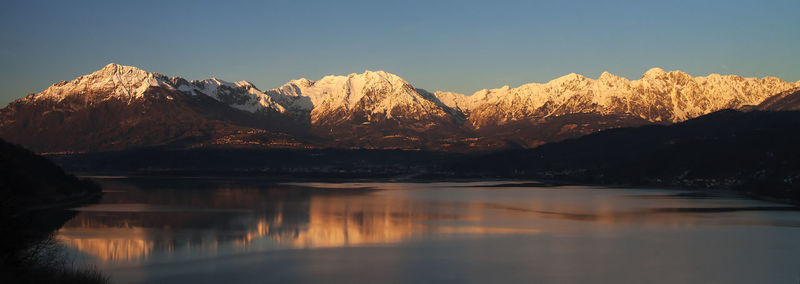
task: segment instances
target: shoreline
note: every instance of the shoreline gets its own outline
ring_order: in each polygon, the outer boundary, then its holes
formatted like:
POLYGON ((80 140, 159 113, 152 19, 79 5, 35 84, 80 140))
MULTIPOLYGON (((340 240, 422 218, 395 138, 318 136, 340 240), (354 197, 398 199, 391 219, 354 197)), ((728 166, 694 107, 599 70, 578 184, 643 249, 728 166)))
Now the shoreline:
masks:
MULTIPOLYGON (((800 200, 781 198, 728 188, 720 187, 696 187, 662 184, 601 183, 595 182, 581 182, 564 179, 545 179, 514 177, 488 176, 450 176, 421 174, 413 175, 361 175, 357 173, 314 173, 271 175, 256 171, 235 171, 211 176, 204 175, 202 171, 197 172, 189 171, 161 171, 157 172, 80 172, 72 173, 78 177, 101 180, 149 178, 180 179, 180 178, 201 180, 206 179, 249 179, 275 183, 294 182, 326 182, 335 183, 358 182, 401 182, 414 183, 447 182, 503 181, 527 182, 520 186, 535 187, 578 186, 585 186, 607 188, 678 190, 695 192, 718 193, 734 195, 742 198, 789 205, 800 207, 800 200)), ((512 187, 516 185, 496 185, 487 187, 512 187)))

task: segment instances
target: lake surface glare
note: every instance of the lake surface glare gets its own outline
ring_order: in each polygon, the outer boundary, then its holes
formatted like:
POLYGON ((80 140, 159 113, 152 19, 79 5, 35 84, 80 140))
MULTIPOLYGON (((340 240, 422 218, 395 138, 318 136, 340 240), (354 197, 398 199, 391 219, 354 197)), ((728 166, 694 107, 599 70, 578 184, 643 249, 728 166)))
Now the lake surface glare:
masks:
POLYGON ((800 212, 796 207, 723 195, 698 194, 692 191, 571 186, 550 187, 532 182, 510 181, 462 182, 312 182, 280 183, 252 178, 217 178, 105 177, 98 180, 106 191, 100 203, 78 208, 79 214, 58 230, 56 238, 67 247, 77 263, 95 265, 116 283, 409 283, 444 282, 501 283, 800 283, 800 212))

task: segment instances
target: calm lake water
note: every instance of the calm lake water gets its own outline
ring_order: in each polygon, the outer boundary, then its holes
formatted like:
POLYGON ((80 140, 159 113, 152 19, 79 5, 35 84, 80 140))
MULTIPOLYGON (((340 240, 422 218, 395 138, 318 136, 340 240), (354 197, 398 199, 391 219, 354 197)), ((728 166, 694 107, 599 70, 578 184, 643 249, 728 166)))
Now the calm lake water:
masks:
POLYGON ((116 283, 287 283, 310 282, 341 283, 455 282, 502 283, 800 283, 800 213, 785 205, 723 196, 699 196, 686 191, 603 188, 570 186, 544 187, 524 182, 461 182, 401 183, 397 182, 311 183, 277 183, 252 179, 196 178, 99 178, 106 192, 101 203, 76 209, 81 212, 61 228, 56 238, 68 247, 76 262, 96 265, 116 283))

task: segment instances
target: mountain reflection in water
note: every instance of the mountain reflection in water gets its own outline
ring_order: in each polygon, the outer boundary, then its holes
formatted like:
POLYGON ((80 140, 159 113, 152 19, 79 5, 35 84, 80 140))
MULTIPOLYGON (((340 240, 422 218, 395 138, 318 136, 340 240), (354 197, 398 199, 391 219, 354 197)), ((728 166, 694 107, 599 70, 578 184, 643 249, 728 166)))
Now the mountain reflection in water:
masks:
MULTIPOLYGON (((725 274, 715 274, 717 270, 728 271, 729 266, 743 265, 729 247, 756 244, 749 253, 775 258, 774 262, 762 264, 770 269, 788 269, 779 259, 796 255, 800 250, 792 240, 800 236, 800 214, 795 207, 731 197, 710 195, 696 198, 684 191, 621 189, 567 186, 557 187, 540 186, 532 182, 404 183, 382 182, 341 183, 275 183, 250 179, 125 178, 100 180, 106 192, 100 204, 77 208, 79 214, 60 229, 56 237, 74 252, 77 259, 94 264, 120 282, 177 281, 214 283, 214 277, 235 277, 245 283, 260 279, 260 273, 283 275, 269 281, 328 281, 325 277, 307 279, 302 275, 333 273, 342 280, 354 277, 365 266, 384 267, 407 257, 417 262, 433 260, 444 269, 474 263, 477 269, 509 269, 506 280, 559 280, 562 274, 546 274, 573 266, 587 269, 586 281, 595 273, 603 274, 618 268, 622 271, 646 258, 653 268, 706 265, 712 272, 698 272, 664 279, 676 281, 753 280, 725 274), (299 259, 329 258, 350 260, 342 263, 324 261, 324 272, 312 263, 290 265, 299 259), (714 250, 707 253, 719 267, 707 266, 709 259, 698 258, 699 264, 689 261, 697 251, 714 250), (613 261, 597 265, 597 257, 613 257, 613 261), (271 263, 272 268, 261 272, 259 262, 271 263), (547 254, 563 263, 548 263, 547 254), (653 250, 661 251, 658 258, 648 257, 653 250), (762 247, 790 246, 777 251, 762 247), (516 267, 528 263, 538 270, 516 267), (372 258, 373 253, 382 253, 380 258, 372 258), (405 248, 426 247, 422 250, 405 248)), ((377 273, 360 275, 375 281, 387 281, 388 274, 377 273)), ((653 272, 642 271, 635 279, 652 280, 653 272)), ((498 275, 481 274, 468 277, 487 280, 498 275)), ((427 275, 422 281, 446 280, 427 275)), ((407 264, 406 269, 428 269, 407 264)), ((466 276, 471 269, 458 272, 466 276)))
POLYGON ((285 248, 335 247, 399 242, 418 235, 433 234, 450 234, 533 233, 538 230, 530 228, 512 228, 473 226, 466 224, 443 224, 431 225, 431 222, 479 221, 483 216, 477 211, 484 209, 482 205, 456 202, 429 202, 389 195, 376 195, 374 189, 364 188, 344 192, 333 189, 323 189, 297 184, 273 184, 261 187, 195 180, 190 182, 195 188, 185 184, 175 188, 143 189, 136 185, 109 181, 103 183, 109 189, 101 203, 77 209, 82 212, 65 224, 59 232, 58 239, 69 246, 104 261, 133 261, 148 258, 152 253, 215 255, 228 251, 254 251, 285 248))

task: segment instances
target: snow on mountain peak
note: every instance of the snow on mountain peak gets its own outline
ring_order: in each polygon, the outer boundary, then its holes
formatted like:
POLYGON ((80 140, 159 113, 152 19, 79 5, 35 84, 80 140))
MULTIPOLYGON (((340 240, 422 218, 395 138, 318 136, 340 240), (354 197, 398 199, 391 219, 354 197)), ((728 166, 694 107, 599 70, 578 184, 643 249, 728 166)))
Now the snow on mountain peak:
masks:
POLYGON ((249 89, 254 89, 258 90, 258 89, 254 84, 250 82, 245 80, 241 80, 241 81, 234 82, 235 85, 242 88, 249 89))
POLYGON ((306 78, 301 78, 299 79, 291 80, 288 84, 294 84, 305 87, 308 87, 315 83, 313 81, 306 78))
POLYGON ((235 108, 250 112, 256 112, 262 110, 284 112, 286 109, 276 102, 268 95, 257 89, 252 83, 245 81, 240 81, 232 83, 227 81, 215 78, 201 80, 195 80, 191 81, 191 91, 201 93, 235 108))
MULTIPOLYGON (((396 75, 381 70, 375 71, 365 70, 362 74, 352 73, 347 76, 347 80, 350 82, 352 87, 366 87, 372 89, 380 89, 382 88, 387 89, 395 87, 401 87, 405 85, 411 85, 400 77, 396 75)), ((339 77, 338 75, 333 77, 339 77)))
POLYGON ((275 99, 290 105, 289 109, 295 109, 303 111, 309 111, 324 103, 342 106, 348 109, 352 108, 367 92, 374 92, 382 90, 388 90, 406 85, 411 86, 407 82, 395 75, 382 71, 374 71, 366 70, 363 74, 353 73, 346 76, 342 76, 328 75, 317 81, 314 81, 303 78, 290 81, 281 87, 267 92, 275 99), (296 98, 284 98, 287 97, 299 97, 301 96, 309 99, 300 101, 296 98))
POLYGON ((652 121, 665 121, 678 122, 722 109, 739 107, 757 104, 767 97, 790 88, 797 87, 796 83, 788 83, 776 78, 744 78, 732 75, 723 76, 714 74, 704 77, 693 77, 685 72, 677 71, 667 72, 660 68, 652 68, 643 74, 641 80, 630 80, 605 72, 596 80, 573 73, 554 79, 545 84, 531 83, 510 89, 481 90, 470 96, 446 92, 435 92, 436 96, 444 103, 453 108, 469 114, 469 119, 476 128, 484 124, 503 124, 510 121, 540 118, 575 113, 628 114, 652 121))
POLYGON ((575 73, 570 73, 564 76, 554 79, 547 83, 549 84, 553 84, 558 85, 573 82, 577 82, 586 80, 587 78, 579 74, 575 73))
POLYGON ((298 113, 312 116, 312 121, 328 114, 341 114, 366 113, 371 117, 393 117, 400 108, 405 113, 440 115, 449 108, 466 114, 476 127, 486 123, 502 123, 523 119, 532 119, 576 113, 628 114, 652 121, 681 121, 718 110, 758 104, 769 96, 788 89, 800 86, 800 82, 786 82, 776 77, 744 78, 740 76, 712 74, 705 77, 695 77, 680 71, 666 71, 660 68, 652 68, 643 74, 640 80, 629 80, 604 71, 596 80, 574 73, 565 75, 543 84, 531 83, 514 88, 507 86, 495 89, 484 89, 470 96, 449 92, 435 92, 432 97, 430 93, 417 89, 399 76, 381 70, 337 76, 329 75, 315 81, 304 78, 289 81, 279 88, 263 92, 247 81, 229 82, 215 78, 189 81, 178 77, 171 78, 134 67, 111 63, 90 74, 54 84, 42 92, 25 99, 42 99, 47 98, 59 100, 71 95, 89 95, 103 99, 115 97, 130 101, 142 97, 149 88, 158 86, 192 95, 204 94, 237 109, 253 112, 261 110, 298 113))
POLYGON ((367 70, 365 70, 363 74, 350 74, 352 75, 359 76, 363 76, 364 78, 368 78, 384 80, 391 82, 397 82, 408 83, 400 77, 394 74, 389 73, 382 70, 373 71, 367 70))
POLYGON ((657 67, 655 67, 650 69, 643 74, 642 78, 660 78, 666 75, 667 75, 667 73, 664 69, 657 67))
POLYGON ((170 86, 169 78, 163 75, 156 73, 148 72, 138 68, 131 66, 120 65, 115 63, 111 63, 90 74, 81 76, 69 82, 63 81, 48 88, 34 97, 34 99, 53 99, 60 100, 70 95, 83 94, 104 97, 115 97, 127 99, 133 99, 142 97, 145 91, 152 86, 170 86))
POLYGON ((362 73, 352 73, 345 76, 328 75, 317 81, 302 79, 293 80, 281 87, 267 92, 266 93, 291 110, 302 112, 311 112, 313 122, 329 114, 336 113, 350 114, 357 108, 361 111, 374 115, 380 114, 388 118, 392 116, 392 111, 397 107, 414 109, 424 112, 435 112, 439 105, 424 96, 406 81, 398 76, 381 70, 377 71, 366 70, 362 73))
POLYGON ((624 84, 629 83, 629 80, 615 75, 609 72, 605 71, 604 71, 597 80, 599 82, 611 85, 620 84, 624 84))
POLYGON ((86 95, 103 99, 115 98, 125 100, 130 103, 134 100, 143 98, 149 88, 158 86, 171 90, 180 91, 192 95, 199 93, 206 95, 235 108, 251 112, 262 110, 272 110, 283 112, 284 108, 273 101, 271 97, 258 90, 251 82, 241 81, 233 83, 216 78, 188 81, 179 77, 169 78, 158 73, 150 72, 131 66, 109 63, 99 70, 87 75, 81 76, 71 81, 57 83, 40 93, 31 97, 35 100, 43 99, 56 100, 63 100, 66 96, 79 95, 86 95))
POLYGON ((141 69, 134 66, 131 66, 123 65, 111 62, 99 70, 94 73, 100 72, 103 73, 113 73, 120 72, 124 73, 128 72, 132 72, 147 73, 147 72, 141 69))

